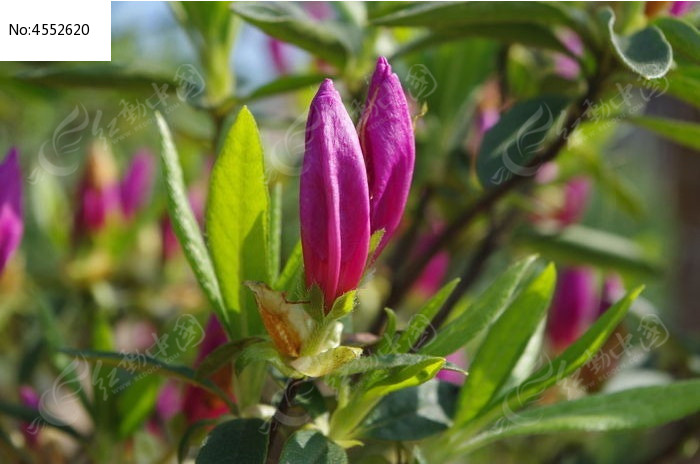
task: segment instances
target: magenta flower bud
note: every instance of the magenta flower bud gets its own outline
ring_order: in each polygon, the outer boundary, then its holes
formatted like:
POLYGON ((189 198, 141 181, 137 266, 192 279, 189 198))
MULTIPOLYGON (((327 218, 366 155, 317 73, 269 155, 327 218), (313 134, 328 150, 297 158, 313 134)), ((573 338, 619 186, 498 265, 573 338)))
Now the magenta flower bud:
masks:
POLYGON ((323 292, 327 311, 338 296, 357 287, 363 273, 369 249, 369 197, 366 170, 356 131, 338 93, 327 78, 321 85, 311 104, 306 129, 305 152, 300 183, 300 213, 301 237, 307 286, 318 285, 323 292))
POLYGON ((121 202, 122 212, 127 219, 132 218, 139 209, 147 202, 150 197, 153 183, 154 169, 154 159, 150 152, 146 150, 140 150, 133 158, 124 176, 120 186, 121 202))
POLYGON ((554 297, 549 312, 547 332, 549 338, 555 351, 561 351, 578 338, 587 328, 592 321, 597 317, 598 303, 595 275, 591 269, 582 267, 567 268, 560 272, 554 297))
POLYGON ((20 245, 24 227, 22 212, 22 191, 21 174, 18 150, 12 147, 4 161, 0 165, 0 275, 10 258, 20 245))
POLYGON ((96 232, 103 228, 111 216, 119 212, 121 204, 117 168, 111 153, 107 148, 94 144, 90 149, 87 160, 87 164, 78 188, 78 209, 75 219, 76 235, 82 235, 87 232, 96 232))
POLYGON ((406 99, 399 80, 384 57, 380 57, 371 80, 365 107, 358 126, 358 134, 367 169, 370 197, 370 215, 371 233, 384 229, 384 235, 376 251, 377 257, 395 232, 401 220, 407 200, 413 174, 415 158, 415 143, 411 117, 406 99))

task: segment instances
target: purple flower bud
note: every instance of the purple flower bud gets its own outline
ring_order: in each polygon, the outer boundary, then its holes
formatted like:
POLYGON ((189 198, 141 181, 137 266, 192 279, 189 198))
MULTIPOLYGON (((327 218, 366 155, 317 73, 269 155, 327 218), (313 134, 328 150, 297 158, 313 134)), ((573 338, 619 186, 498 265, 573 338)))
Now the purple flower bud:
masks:
POLYGON ((7 263, 20 244, 24 226, 22 212, 22 188, 18 149, 12 148, 4 161, 0 165, 0 273, 1 275, 7 263))
MULTIPOLYGON (((566 79, 574 79, 579 75, 580 67, 577 61, 568 55, 559 53, 555 54, 555 72, 560 76, 566 79)), ((576 34, 570 31, 566 31, 562 36, 562 41, 565 47, 572 53, 577 56, 582 56, 584 50, 582 41, 576 34)))
POLYGON ((300 183, 300 212, 301 236, 307 287, 317 283, 324 295, 326 310, 330 310, 333 302, 337 297, 357 286, 363 273, 369 248, 369 197, 366 171, 356 131, 339 95, 328 78, 321 85, 311 104, 306 129, 305 152, 300 183))
POLYGON ((398 227, 402 217, 410 188, 415 163, 415 144, 411 116, 405 96, 399 80, 384 57, 380 57, 371 80, 365 107, 358 126, 358 134, 367 169, 370 197, 370 211, 371 233, 384 229, 384 235, 376 251, 378 256, 398 227))
POLYGON ((76 235, 81 235, 87 232, 96 232, 104 226, 111 215, 119 212, 121 202, 118 181, 118 175, 116 165, 109 149, 95 144, 90 149, 85 170, 78 189, 78 209, 75 219, 76 235))
POLYGON ((578 338, 589 325, 597 317, 598 303, 595 276, 591 269, 582 267, 567 268, 560 272, 556 290, 549 312, 547 332, 549 338, 555 351, 561 351, 578 338))
POLYGON ((140 150, 133 158, 124 176, 120 186, 122 212, 126 218, 130 219, 149 199, 153 183, 154 167, 154 160, 152 155, 146 150, 140 150))

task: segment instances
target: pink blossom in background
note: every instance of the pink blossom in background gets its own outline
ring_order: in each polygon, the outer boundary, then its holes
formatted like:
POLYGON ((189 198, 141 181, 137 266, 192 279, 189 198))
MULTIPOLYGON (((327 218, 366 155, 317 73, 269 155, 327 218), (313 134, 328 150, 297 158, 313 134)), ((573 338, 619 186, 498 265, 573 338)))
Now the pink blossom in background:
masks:
POLYGON ((672 3, 669 13, 673 16, 682 16, 686 14, 691 11, 695 2, 693 1, 676 1, 672 3))
MULTIPOLYGON (((567 79, 574 79, 580 74, 580 67, 578 62, 572 57, 562 53, 557 53, 554 59, 555 71, 558 75, 567 79)), ((582 41, 576 34, 570 31, 566 31, 566 33, 562 34, 562 41, 565 47, 573 54, 580 57, 583 53, 584 50, 582 41)))
MULTIPOLYGON (((22 405, 33 410, 38 410, 40 402, 40 397, 32 387, 27 385, 19 387, 19 397, 22 405)), ((37 445, 39 428, 27 422, 22 422, 21 427, 22 433, 26 442, 29 447, 33 447, 37 445)))
POLYGON ((0 165, 0 274, 2 274, 8 261, 19 247, 24 229, 22 202, 22 177, 19 162, 19 151, 13 147, 0 165))
POLYGON ((555 213, 554 218, 563 226, 567 226, 577 222, 582 218, 588 204, 591 188, 591 183, 589 179, 585 177, 575 177, 568 181, 564 187, 564 201, 562 207, 555 213))
MULTIPOLYGON (((441 287, 448 270, 450 261, 450 257, 448 251, 441 251, 432 258, 425 267, 423 271, 414 284, 413 288, 425 295, 431 296, 437 292, 441 287)), ((420 255, 430 247, 443 227, 442 223, 433 223, 430 233, 426 234, 419 238, 416 248, 416 254, 420 255)))
POLYGON ((117 167, 111 152, 108 147, 96 142, 89 148, 86 164, 78 187, 77 196, 78 207, 75 217, 75 235, 79 236, 98 231, 104 227, 110 217, 116 214, 120 214, 121 206, 121 198, 117 167))
MULTIPOLYGON (((436 379, 458 385, 463 385, 465 378, 464 374, 450 370, 443 369, 436 375, 436 379)), ((459 350, 444 358, 448 361, 465 370, 467 366, 467 358, 464 350, 459 350)))
POLYGON ((595 275, 592 269, 585 267, 572 267, 561 270, 558 277, 556 290, 549 311, 549 315, 546 333, 555 351, 560 351, 564 349, 577 339, 588 327, 591 322, 597 317, 599 303, 595 275))
POLYGON ((152 154, 147 150, 143 149, 136 154, 132 159, 128 167, 120 185, 121 203, 122 211, 125 217, 129 219, 149 201, 153 185, 155 170, 155 162, 152 154))
MULTIPOLYGON (((199 387, 188 384, 185 388, 182 403, 182 410, 189 424, 205 419, 209 419, 218 417, 229 412, 228 406, 222 399, 210 392, 199 387)), ((199 350, 195 364, 195 368, 201 363, 204 358, 217 348, 227 342, 228 338, 216 316, 212 314, 209 318, 205 330, 205 335, 199 350)), ((211 380, 224 392, 230 395, 233 401, 232 383, 233 377, 232 366, 228 364, 212 375, 211 380)))

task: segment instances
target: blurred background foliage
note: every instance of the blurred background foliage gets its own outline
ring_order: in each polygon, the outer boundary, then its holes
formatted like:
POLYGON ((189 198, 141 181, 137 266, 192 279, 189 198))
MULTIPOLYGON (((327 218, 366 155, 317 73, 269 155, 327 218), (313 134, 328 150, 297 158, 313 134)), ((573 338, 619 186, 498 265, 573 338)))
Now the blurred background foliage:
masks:
MULTIPOLYGON (((415 118, 417 149, 415 176, 403 231, 422 237, 452 221, 488 189, 476 158, 490 136, 484 119, 501 117, 521 102, 549 94, 578 98, 599 68, 612 64, 598 62, 601 37, 581 35, 584 53, 567 44, 567 21, 580 25, 583 11, 602 10, 603 6, 584 3, 566 6, 571 15, 560 22, 546 7, 537 17, 517 11, 497 21, 487 7, 472 16, 455 14, 454 20, 406 15, 407 2, 310 2, 305 4, 118 2, 112 3, 112 63, 3 63, 0 67, 0 148, 19 147, 25 183, 25 234, 21 249, 0 279, 0 379, 2 448, 15 460, 25 456, 15 437, 19 386, 32 385, 38 392, 49 390, 72 359, 59 351, 67 347, 134 351, 151 347, 151 335, 171 333, 179 315, 194 314, 203 324, 208 310, 182 255, 164 256, 165 193, 160 173, 148 201, 132 222, 118 221, 89 237, 81 237, 73 227, 87 152, 95 140, 106 140, 121 173, 139 149, 158 153, 160 144, 153 111, 162 111, 171 126, 188 185, 205 190, 209 168, 225 132, 242 103, 248 104, 261 127, 270 185, 280 185, 283 204, 282 255, 287 257, 298 240, 297 190, 307 108, 320 80, 330 75, 342 89, 352 117, 357 117, 376 55, 386 55, 406 88, 415 118)), ((670 4, 606 3, 617 17, 612 33, 627 36, 654 22, 675 48, 669 75, 648 81, 617 68, 608 76, 595 118, 582 125, 556 159, 550 178, 505 198, 497 212, 514 209, 520 219, 484 264, 479 278, 456 306, 462 307, 516 257, 536 251, 561 267, 585 264, 597 269, 599 279, 612 272, 621 275, 627 289, 643 283, 648 287, 630 317, 659 313, 672 337, 668 343, 627 363, 604 388, 617 389, 695 376, 700 368, 700 286, 696 285, 700 261, 700 213, 698 208, 700 67, 697 28, 689 32, 671 23, 670 4), (541 221, 559 207, 568 181, 581 175, 591 181, 591 191, 576 223, 553 229, 541 221), (660 118, 686 121, 685 131, 660 118)), ((695 462, 700 444, 698 418, 654 431, 513 438, 479 451, 468 462, 695 462)), ((116 442, 124 462, 159 462, 173 457, 186 426, 178 416, 159 434, 146 431, 163 380, 139 380, 103 408, 80 413, 73 426, 91 444, 77 446, 64 432, 53 432, 44 456, 47 462, 81 462, 64 456, 107 456, 116 442)), ((361 291, 361 307, 352 323, 356 331, 368 331, 411 252, 400 238, 378 266, 374 280, 361 291)), ((450 243, 447 271, 438 278, 440 284, 464 273, 496 214, 482 216, 450 243)), ((394 302, 404 323, 427 296, 414 288, 394 302)), ((60 404, 72 414, 90 399, 73 397, 60 404)), ((174 353, 178 364, 192 364, 195 353, 174 353)), ((686 24, 699 25, 697 8, 683 15, 686 24)))

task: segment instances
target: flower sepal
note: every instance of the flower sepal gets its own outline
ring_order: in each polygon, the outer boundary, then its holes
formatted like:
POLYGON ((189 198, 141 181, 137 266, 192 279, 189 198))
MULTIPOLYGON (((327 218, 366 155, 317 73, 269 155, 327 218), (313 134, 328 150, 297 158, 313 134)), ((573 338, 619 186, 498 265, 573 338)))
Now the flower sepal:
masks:
MULTIPOLYGON (((339 367, 359 357, 362 352, 361 348, 340 345, 343 325, 337 319, 349 313, 355 306, 355 291, 348 292, 337 299, 328 315, 323 314, 323 296, 314 298, 313 288, 308 302, 290 302, 286 300, 284 293, 276 291, 263 283, 250 281, 245 283, 254 293, 263 323, 272 341, 270 348, 274 347, 275 353, 262 353, 268 360, 278 367, 281 362, 285 366, 282 371, 292 377, 317 377, 331 373, 339 367)), ((259 351, 262 344, 255 344, 255 349, 259 351)))

